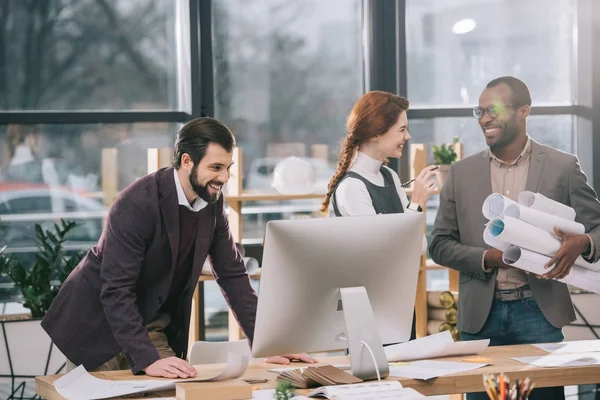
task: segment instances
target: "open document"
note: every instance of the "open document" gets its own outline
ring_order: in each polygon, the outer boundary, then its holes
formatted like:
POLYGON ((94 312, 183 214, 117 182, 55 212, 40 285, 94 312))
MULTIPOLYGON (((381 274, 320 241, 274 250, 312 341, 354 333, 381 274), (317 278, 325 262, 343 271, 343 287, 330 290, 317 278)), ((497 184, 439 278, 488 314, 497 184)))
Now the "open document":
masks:
POLYGON ((579 367, 595 365, 600 365, 600 353, 572 353, 568 354, 551 354, 543 356, 522 357, 518 358, 511 358, 514 360, 526 364, 533 365, 539 367, 579 367))
POLYGON ((442 357, 478 354, 485 350, 489 344, 489 339, 483 340, 459 342, 455 342, 449 330, 400 344, 384 347, 384 351, 389 362, 393 362, 419 360, 442 357))
POLYGON ((109 380, 96 378, 87 372, 85 368, 81 365, 62 377, 56 380, 54 384, 57 391, 60 395, 68 400, 94 400, 136 394, 142 394, 175 389, 175 384, 179 382, 193 382, 214 381, 238 378, 244 374, 247 368, 249 360, 248 356, 243 356, 230 353, 224 371, 216 375, 204 378, 200 377, 185 379, 165 379, 143 380, 109 380))
POLYGON ((318 396, 330 399, 334 398, 342 400, 394 400, 399 399, 406 400, 421 399, 426 397, 413 389, 407 388, 403 388, 399 381, 383 381, 381 382, 372 382, 347 385, 325 386, 316 389, 308 395, 314 397, 318 396))
POLYGON ((579 353, 587 353, 594 352, 592 353, 600 352, 600 340, 581 340, 579 341, 570 341, 554 343, 533 344, 533 346, 550 353, 556 354, 579 353))

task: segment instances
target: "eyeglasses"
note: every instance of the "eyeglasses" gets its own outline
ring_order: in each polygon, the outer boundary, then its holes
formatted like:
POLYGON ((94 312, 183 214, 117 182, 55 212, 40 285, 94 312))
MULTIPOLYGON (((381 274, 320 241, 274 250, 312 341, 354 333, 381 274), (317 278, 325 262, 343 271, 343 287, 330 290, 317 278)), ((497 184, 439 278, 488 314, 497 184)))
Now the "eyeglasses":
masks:
POLYGON ((473 108, 473 116, 478 119, 483 118, 486 112, 491 118, 496 118, 502 109, 508 107, 512 107, 519 106, 519 104, 509 104, 501 106, 497 105, 491 105, 486 108, 483 108, 478 106, 473 108))

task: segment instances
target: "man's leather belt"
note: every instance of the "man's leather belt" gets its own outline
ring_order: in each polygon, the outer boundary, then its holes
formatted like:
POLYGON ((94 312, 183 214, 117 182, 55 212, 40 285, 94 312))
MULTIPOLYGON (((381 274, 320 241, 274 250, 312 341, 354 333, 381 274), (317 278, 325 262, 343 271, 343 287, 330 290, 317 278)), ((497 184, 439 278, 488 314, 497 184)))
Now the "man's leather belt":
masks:
POLYGON ((532 297, 532 292, 528 284, 520 288, 515 289, 511 290, 495 290, 495 297, 501 301, 513 301, 525 299, 532 297))

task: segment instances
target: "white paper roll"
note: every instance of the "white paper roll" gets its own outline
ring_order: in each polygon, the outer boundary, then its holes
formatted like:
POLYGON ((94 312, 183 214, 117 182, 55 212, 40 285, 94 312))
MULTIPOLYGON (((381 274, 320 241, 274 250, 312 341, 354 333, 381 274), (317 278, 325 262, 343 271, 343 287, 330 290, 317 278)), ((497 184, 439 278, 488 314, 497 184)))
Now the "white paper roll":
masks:
MULTIPOLYGON (((503 253, 503 261, 508 265, 539 275, 543 275, 551 271, 553 267, 547 270, 543 268, 551 258, 516 246, 511 246, 503 253)), ((582 289, 596 293, 600 293, 600 273, 588 270, 574 265, 567 276, 559 281, 582 289)))
POLYGON ((521 247, 542 254, 552 256, 557 252, 562 242, 555 236, 539 228, 515 218, 509 217, 503 217, 505 218, 492 220, 486 229, 492 238, 503 242, 521 247))
POLYGON ((575 210, 572 208, 556 201, 548 198, 539 193, 534 193, 530 191, 525 191, 519 194, 518 203, 521 205, 565 219, 573 221, 575 220, 576 214, 575 210))
POLYGON ((506 250, 510 245, 500 240, 495 237, 492 237, 490 233, 487 229, 485 229, 483 235, 483 239, 486 244, 494 248, 498 249, 502 251, 506 250))
POLYGON ((554 228, 557 227, 563 231, 568 233, 581 234, 585 233, 585 228, 583 224, 534 209, 518 204, 509 204, 504 210, 504 216, 509 217, 516 218, 544 230, 545 231, 554 234, 554 228))
MULTIPOLYGON (((489 233, 491 237, 511 245, 517 246, 545 256, 552 257, 559 249, 562 243, 559 238, 541 229, 520 220, 510 217, 505 217, 502 219, 497 219, 490 222, 486 229, 489 233)), ((594 271, 600 271, 600 262, 594 263, 589 263, 580 256, 576 259, 574 264, 582 268, 594 271)))
POLYGON ((487 197, 482 206, 482 213, 486 219, 491 220, 498 218, 503 218, 505 208, 510 204, 517 204, 514 201, 500 194, 496 193, 492 193, 487 197))

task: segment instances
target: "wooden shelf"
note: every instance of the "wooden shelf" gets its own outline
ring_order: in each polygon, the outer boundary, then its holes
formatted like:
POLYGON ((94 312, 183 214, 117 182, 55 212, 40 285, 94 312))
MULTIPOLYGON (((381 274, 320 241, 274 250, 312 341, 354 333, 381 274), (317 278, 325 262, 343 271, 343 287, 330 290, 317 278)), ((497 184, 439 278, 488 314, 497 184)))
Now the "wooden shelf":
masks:
MULTIPOLYGON (((199 280, 199 282, 211 281, 215 280, 215 279, 214 275, 210 274, 212 275, 201 274, 199 280)), ((261 269, 259 268, 255 273, 250 275, 250 279, 255 280, 260 280, 261 274, 261 269)))
POLYGON ((316 193, 293 195, 288 195, 282 194, 275 192, 270 193, 268 192, 244 192, 239 195, 226 195, 224 198, 225 201, 267 201, 271 200, 276 201, 288 200, 311 199, 321 199, 325 197, 325 193, 316 193))

